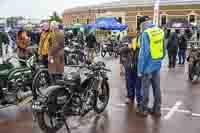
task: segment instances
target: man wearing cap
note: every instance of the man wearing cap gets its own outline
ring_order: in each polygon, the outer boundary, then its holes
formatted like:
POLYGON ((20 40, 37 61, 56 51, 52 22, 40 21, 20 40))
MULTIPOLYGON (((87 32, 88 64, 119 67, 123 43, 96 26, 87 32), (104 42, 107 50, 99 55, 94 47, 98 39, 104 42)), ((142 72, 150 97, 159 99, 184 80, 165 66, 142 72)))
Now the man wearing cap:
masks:
POLYGON ((48 52, 49 44, 51 41, 51 37, 52 33, 51 33, 49 24, 48 22, 44 22, 41 26, 42 30, 43 30, 41 35, 38 49, 38 53, 40 57, 41 62, 47 69, 48 65, 48 52))
POLYGON ((138 109, 138 113, 142 115, 143 116, 147 116, 149 112, 153 115, 157 116, 161 116, 161 100, 160 79, 160 72, 162 61, 164 57, 164 50, 165 52, 164 45, 164 34, 163 30, 155 26, 148 16, 144 16, 140 18, 140 27, 141 31, 140 44, 140 48, 138 60, 138 76, 142 78, 142 89, 141 87, 142 95, 142 104, 140 108, 138 109), (148 107, 149 101, 149 92, 150 86, 152 86, 154 98, 154 101, 153 108, 149 109, 148 107))

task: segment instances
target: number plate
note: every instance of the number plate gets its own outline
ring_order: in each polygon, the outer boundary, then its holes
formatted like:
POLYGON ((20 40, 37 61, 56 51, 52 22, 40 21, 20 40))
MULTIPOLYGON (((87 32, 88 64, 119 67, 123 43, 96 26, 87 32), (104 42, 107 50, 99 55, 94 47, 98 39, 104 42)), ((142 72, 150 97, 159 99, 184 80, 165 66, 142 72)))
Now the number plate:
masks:
POLYGON ((32 103, 32 109, 36 111, 42 111, 43 108, 40 102, 36 101, 32 103))

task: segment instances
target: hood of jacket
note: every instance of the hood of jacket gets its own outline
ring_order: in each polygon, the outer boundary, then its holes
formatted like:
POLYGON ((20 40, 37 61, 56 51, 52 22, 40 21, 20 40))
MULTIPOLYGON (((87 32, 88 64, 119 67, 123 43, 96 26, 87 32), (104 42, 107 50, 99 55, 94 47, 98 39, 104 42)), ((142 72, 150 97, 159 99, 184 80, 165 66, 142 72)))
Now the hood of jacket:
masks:
POLYGON ((141 26, 141 29, 143 33, 146 29, 150 28, 155 27, 155 24, 151 21, 146 21, 148 22, 144 22, 141 26))

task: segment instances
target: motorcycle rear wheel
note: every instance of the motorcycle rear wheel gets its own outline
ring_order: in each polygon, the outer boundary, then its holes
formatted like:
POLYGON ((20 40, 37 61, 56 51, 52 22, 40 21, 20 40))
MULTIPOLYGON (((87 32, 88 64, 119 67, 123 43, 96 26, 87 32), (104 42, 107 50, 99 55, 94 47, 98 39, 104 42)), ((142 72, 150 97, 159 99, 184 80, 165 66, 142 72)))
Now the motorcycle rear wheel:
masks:
POLYGON ((108 81, 104 80, 100 89, 97 93, 96 96, 95 104, 94 109, 94 111, 99 114, 103 112, 104 112, 104 111, 108 104, 110 96, 110 90, 108 81), (98 104, 98 100, 99 100, 101 101, 103 105, 99 107, 98 104))

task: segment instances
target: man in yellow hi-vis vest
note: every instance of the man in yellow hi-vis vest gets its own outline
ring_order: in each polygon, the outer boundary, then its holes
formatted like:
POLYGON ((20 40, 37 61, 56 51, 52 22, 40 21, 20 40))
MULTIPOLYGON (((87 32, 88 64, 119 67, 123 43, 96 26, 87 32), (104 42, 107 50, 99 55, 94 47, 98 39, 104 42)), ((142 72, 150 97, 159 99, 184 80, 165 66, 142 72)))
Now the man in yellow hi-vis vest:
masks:
POLYGON ((160 78, 160 72, 162 61, 164 57, 164 50, 165 52, 164 43, 164 34, 163 30, 155 26, 148 16, 144 16, 140 18, 140 27, 141 31, 140 42, 140 48, 138 62, 138 76, 142 78, 142 97, 143 97, 141 106, 138 110, 138 113, 144 116, 147 116, 148 114, 149 113, 156 116, 161 116, 161 99, 160 78), (150 109, 148 108, 149 98, 149 90, 151 85, 152 85, 154 96, 154 103, 152 108, 150 109))
POLYGON ((51 40, 51 34, 50 27, 48 22, 44 22, 42 25, 42 27, 41 27, 43 31, 41 35, 38 49, 38 53, 41 63, 46 67, 48 67, 48 53, 49 45, 52 41, 51 40))

